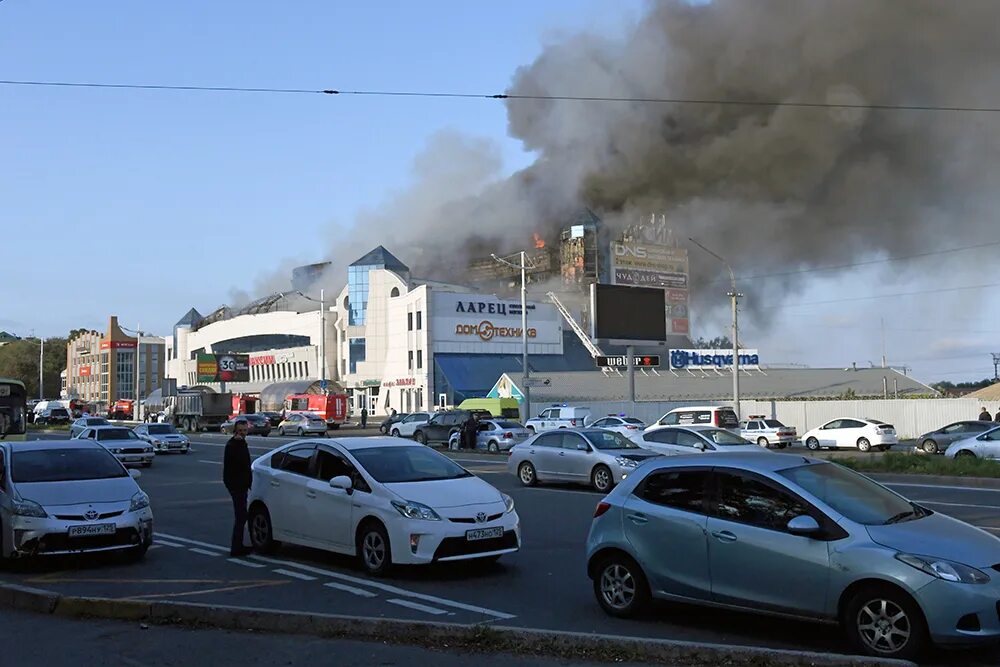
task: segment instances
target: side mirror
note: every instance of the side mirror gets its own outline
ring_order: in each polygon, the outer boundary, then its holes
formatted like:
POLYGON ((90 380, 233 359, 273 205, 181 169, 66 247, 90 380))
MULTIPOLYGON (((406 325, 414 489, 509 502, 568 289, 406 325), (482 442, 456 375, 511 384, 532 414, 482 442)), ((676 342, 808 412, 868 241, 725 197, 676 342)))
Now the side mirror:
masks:
POLYGON ((138 469, 130 468, 132 469, 128 469, 128 473, 131 478, 133 479, 137 479, 141 477, 141 473, 138 469))
POLYGON ((706 451, 707 447, 707 444, 703 442, 697 442, 694 447, 696 449, 702 451, 706 451))
POLYGON ((821 529, 818 523, 812 516, 806 515, 799 515, 790 520, 787 525, 787 529, 791 534, 803 536, 814 536, 819 533, 821 529))
POLYGON ((583 443, 578 443, 576 448, 580 451, 589 452, 590 448, 587 444, 583 443))
POLYGON ((331 479, 329 483, 332 488, 341 490, 346 493, 350 493, 353 487, 352 480, 347 475, 341 475, 331 479))

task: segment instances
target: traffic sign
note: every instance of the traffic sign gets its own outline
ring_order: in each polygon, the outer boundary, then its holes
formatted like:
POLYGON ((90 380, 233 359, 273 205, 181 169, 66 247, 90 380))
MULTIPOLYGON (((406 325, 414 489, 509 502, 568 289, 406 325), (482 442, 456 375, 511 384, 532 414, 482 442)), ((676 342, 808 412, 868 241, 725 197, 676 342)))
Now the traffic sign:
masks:
POLYGON ((542 387, 551 385, 551 378, 529 377, 526 382, 521 382, 530 388, 533 387, 542 387))
MULTIPOLYGON (((616 355, 614 356, 599 356, 595 357, 597 367, 601 368, 606 367, 627 368, 627 355, 616 355)), ((643 368, 658 367, 660 364, 660 355, 634 355, 633 365, 637 368, 643 368)))

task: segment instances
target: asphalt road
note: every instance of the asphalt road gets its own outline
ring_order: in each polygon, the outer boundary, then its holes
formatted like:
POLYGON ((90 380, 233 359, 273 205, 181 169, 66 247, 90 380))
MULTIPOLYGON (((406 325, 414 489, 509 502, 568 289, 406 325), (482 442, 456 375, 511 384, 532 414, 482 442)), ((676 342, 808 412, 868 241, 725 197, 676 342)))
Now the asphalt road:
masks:
MULTIPOLYGON (((564 486, 524 488, 506 470, 504 460, 482 455, 453 454, 463 465, 514 497, 522 523, 524 549, 491 565, 464 563, 398 569, 389 580, 366 578, 351 559, 307 549, 284 547, 272 558, 228 559, 228 535, 231 524, 231 502, 220 480, 224 438, 216 434, 195 435, 191 454, 159 456, 152 468, 144 471, 138 483, 150 494, 156 521, 157 543, 141 564, 128 564, 106 557, 66 558, 39 562, 5 576, 29 585, 74 594, 202 602, 368 616, 467 623, 485 622, 536 628, 838 652, 848 649, 836 627, 674 605, 661 605, 643 619, 626 621, 608 617, 597 607, 585 569, 584 544, 599 494, 582 488, 564 486)), ((918 482, 896 488, 914 500, 1000 535, 1000 490, 924 486, 918 482)), ((1000 665, 1000 649, 938 654, 934 664, 1000 665)), ((251 453, 260 456, 287 439, 250 437, 251 453)))

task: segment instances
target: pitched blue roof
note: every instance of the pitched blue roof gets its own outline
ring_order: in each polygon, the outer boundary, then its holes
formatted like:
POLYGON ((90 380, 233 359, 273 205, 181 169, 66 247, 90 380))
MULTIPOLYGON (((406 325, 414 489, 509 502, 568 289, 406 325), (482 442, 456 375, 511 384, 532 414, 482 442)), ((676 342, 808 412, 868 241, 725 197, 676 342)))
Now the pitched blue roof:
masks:
POLYGON ((204 318, 196 309, 192 308, 174 325, 177 326, 195 326, 204 318))
POLYGON ((361 258, 352 263, 350 266, 376 266, 399 273, 408 273, 410 269, 384 247, 380 245, 361 258))

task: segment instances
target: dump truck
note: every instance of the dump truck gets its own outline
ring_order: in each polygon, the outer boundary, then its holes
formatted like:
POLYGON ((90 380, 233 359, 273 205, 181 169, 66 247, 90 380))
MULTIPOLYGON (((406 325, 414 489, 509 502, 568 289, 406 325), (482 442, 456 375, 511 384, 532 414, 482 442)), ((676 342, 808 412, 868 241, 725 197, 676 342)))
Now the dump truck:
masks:
POLYGON ((221 424, 229 418, 233 407, 233 395, 229 393, 214 393, 195 390, 181 390, 174 396, 168 396, 164 398, 167 420, 178 428, 192 432, 212 430, 218 430, 221 424))

